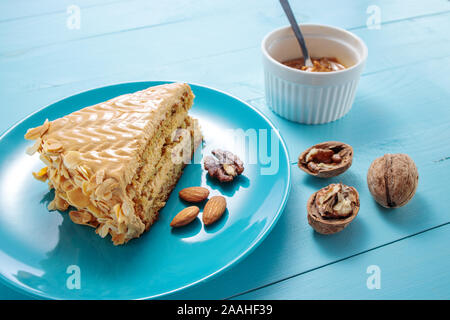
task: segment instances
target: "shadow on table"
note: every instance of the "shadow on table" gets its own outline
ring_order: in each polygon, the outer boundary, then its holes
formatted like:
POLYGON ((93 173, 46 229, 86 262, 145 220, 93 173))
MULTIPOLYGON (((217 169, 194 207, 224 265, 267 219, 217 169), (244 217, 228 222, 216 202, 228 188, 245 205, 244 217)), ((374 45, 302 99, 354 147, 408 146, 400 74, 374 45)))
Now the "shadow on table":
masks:
POLYGON ((432 219, 432 215, 439 214, 438 210, 433 210, 431 205, 420 193, 416 193, 414 197, 407 204, 402 207, 396 208, 385 208, 377 204, 376 204, 379 208, 379 214, 381 218, 392 226, 404 231, 415 231, 420 225, 424 225, 428 221, 432 219))
POLYGON ((369 240, 367 227, 362 218, 358 220, 358 215, 346 228, 336 234, 324 235, 311 230, 315 242, 323 253, 333 258, 341 258, 347 254, 348 254, 349 250, 353 252, 357 252, 366 248, 369 240))

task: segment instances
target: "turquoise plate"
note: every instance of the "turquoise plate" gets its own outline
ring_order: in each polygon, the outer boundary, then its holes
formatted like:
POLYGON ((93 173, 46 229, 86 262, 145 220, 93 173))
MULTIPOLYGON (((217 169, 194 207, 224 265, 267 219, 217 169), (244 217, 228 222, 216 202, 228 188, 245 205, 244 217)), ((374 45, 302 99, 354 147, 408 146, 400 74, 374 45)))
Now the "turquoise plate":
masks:
POLYGON ((225 93, 199 85, 190 85, 196 97, 190 114, 199 119, 205 139, 204 146, 197 151, 193 163, 188 165, 165 207, 161 210, 159 219, 145 234, 123 246, 114 246, 108 237, 103 239, 96 235, 92 228, 73 224, 66 212, 48 212, 47 206, 53 195, 44 183, 35 180, 31 173, 40 169, 42 165, 37 155, 30 157, 24 152, 31 143, 23 138, 27 129, 42 124, 45 119, 53 120, 87 106, 101 102, 119 95, 132 92, 166 82, 136 82, 109 86, 91 90, 64 99, 40 110, 19 123, 2 135, 0 141, 0 277, 8 284, 36 297, 55 299, 141 299, 163 297, 216 276, 247 256, 265 237, 273 227, 281 214, 286 203, 290 187, 290 169, 288 153, 285 143, 271 122, 256 109, 244 102, 225 93), (199 218, 186 227, 172 230, 169 225, 174 216, 187 205, 178 198, 178 191, 186 187, 200 185, 209 188, 212 195, 222 194, 226 197, 228 205, 224 216, 212 226, 205 227, 199 218), (220 184, 206 176, 201 164, 202 156, 219 147, 237 152, 246 163, 244 175, 230 184, 220 184))

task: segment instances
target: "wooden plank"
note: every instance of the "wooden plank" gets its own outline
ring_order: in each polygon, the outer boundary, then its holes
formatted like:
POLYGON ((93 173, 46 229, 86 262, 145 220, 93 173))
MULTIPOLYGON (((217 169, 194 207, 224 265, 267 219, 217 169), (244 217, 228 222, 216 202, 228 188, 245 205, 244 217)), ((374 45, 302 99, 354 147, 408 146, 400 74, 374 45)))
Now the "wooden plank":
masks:
MULTIPOLYGON (((375 3, 370 1, 359 1, 356 3, 350 0, 341 1, 338 6, 332 1, 321 0, 314 3, 309 3, 292 1, 293 10, 298 17, 304 20, 320 14, 325 14, 331 18, 339 19, 344 16, 349 20, 359 21, 361 25, 364 24, 366 19, 357 13, 353 14, 350 9, 357 7, 362 11, 366 11, 369 5, 377 5, 385 11, 382 16, 385 21, 405 18, 414 16, 434 14, 443 10, 448 10, 445 0, 429 0, 426 7, 421 1, 409 1, 407 7, 393 1, 379 0, 375 3), (329 9, 324 12, 323 7, 329 9)), ((67 0, 60 0, 57 2, 50 0, 31 1, 25 0, 15 0, 14 3, 5 1, 0 2, 0 23, 3 21, 12 21, 18 19, 28 19, 37 16, 44 16, 53 15, 57 13, 65 13, 68 6, 75 4, 82 8, 90 8, 98 6, 108 7, 113 6, 104 10, 121 10, 127 7, 144 7, 148 4, 149 0, 79 0, 75 1, 67 0)), ((237 7, 241 10, 245 10, 250 13, 255 10, 270 10, 279 9, 278 5, 267 0, 259 1, 226 1, 216 0, 213 4, 207 0, 168 0, 165 9, 175 9, 186 4, 190 9, 184 14, 188 15, 193 12, 197 12, 203 9, 220 11, 232 9, 237 7)))
POLYGON ((450 224, 441 227, 339 262, 261 289, 235 297, 237 299, 446 299, 450 299, 450 275, 448 271, 450 267, 450 248, 448 244, 448 236, 450 232, 450 224), (376 289, 373 275, 380 270, 380 288, 376 289), (376 266, 371 268, 367 272, 369 266, 376 266), (369 288, 367 284, 369 280, 369 288))
MULTIPOLYGON (((0 31, 0 56, 6 57, 11 56, 30 55, 43 48, 74 41, 118 33, 126 33, 145 30, 163 25, 173 24, 175 31, 164 34, 170 39, 178 39, 181 35, 201 39, 222 39, 225 45, 234 47, 241 44, 241 39, 247 43, 244 47, 258 45, 261 38, 272 29, 288 23, 278 3, 270 0, 258 1, 240 1, 232 5, 230 1, 222 0, 213 1, 152 1, 112 2, 105 5, 80 6, 81 12, 80 29, 70 29, 66 26, 69 15, 66 11, 59 11, 50 16, 39 15, 28 18, 3 22, 0 31), (198 24, 202 24, 202 28, 192 29, 198 24), (239 30, 245 25, 245 33, 239 30)), ((348 0, 341 4, 328 0, 319 5, 312 3, 293 4, 300 22, 318 22, 340 26, 346 28, 365 27, 368 17, 367 8, 374 4, 370 1, 360 1, 356 3, 348 0), (329 7, 328 11, 322 8, 329 7)), ((442 0, 433 0, 424 9, 418 0, 405 7, 402 3, 385 0, 377 3, 381 13, 382 24, 418 16, 427 16, 444 12, 450 10, 450 4, 442 0)), ((153 39, 153 35, 150 31, 144 39, 153 43, 158 43, 159 38, 153 39)))
MULTIPOLYGON (((4 1, 0 2, 0 23, 2 23, 20 20, 24 20, 41 16, 49 16, 57 14, 65 14, 68 7, 75 4, 76 5, 83 8, 90 8, 98 6, 106 5, 118 2, 124 2, 124 0, 79 0, 75 1, 71 0, 59 0, 55 2, 54 0, 42 0, 38 1, 20 0, 14 0, 13 2, 9 1, 4 1)), ((129 4, 133 0, 127 0, 129 4)))
MULTIPOLYGON (((260 59, 255 57, 260 56, 258 45, 242 50, 242 46, 254 40, 246 37, 240 44, 230 48, 223 45, 223 40, 210 36, 212 42, 208 43, 197 39, 181 39, 178 44, 173 44, 169 35, 178 33, 178 29, 173 26, 160 26, 151 32, 143 30, 133 32, 133 38, 128 34, 116 34, 98 39, 88 39, 75 43, 43 49, 29 57, 11 56, 0 60, 2 92, 19 92, 51 86, 59 86, 77 82, 85 83, 94 78, 104 78, 108 83, 108 77, 121 74, 123 79, 134 75, 134 79, 148 79, 149 75, 162 74, 160 78, 174 79, 173 73, 179 73, 180 69, 190 76, 202 75, 205 82, 209 80, 203 73, 196 73, 196 70, 220 66, 225 64, 226 70, 238 64, 243 67, 230 74, 226 72, 221 74, 222 82, 233 81, 236 75, 247 77, 246 86, 250 85, 258 90, 262 91, 262 79, 260 59), (153 43, 160 43, 162 48, 175 48, 169 52, 154 47, 153 43), (154 41, 143 43, 138 41, 146 36, 154 41), (116 64, 126 56, 129 61, 125 64, 116 64), (114 43, 122 43, 122 46, 114 46, 114 43), (182 50, 188 46, 189 50, 182 50), (242 51, 243 57, 238 55, 242 51), (183 55, 178 54, 184 51, 183 55)), ((433 17, 427 17, 414 22, 406 21, 399 24, 389 24, 378 30, 361 29, 355 33, 365 39, 371 52, 365 73, 370 73, 385 69, 393 68, 410 63, 417 63, 426 59, 448 56, 450 49, 441 48, 442 41, 448 41, 448 35, 445 31, 450 23, 447 15, 433 17), (376 52, 389 52, 389 57, 372 53, 372 49, 376 52), (418 52, 413 56, 407 53, 418 52)), ((191 29, 194 34, 204 29, 201 23, 191 29)), ((220 34, 223 30, 213 30, 212 34, 220 34)), ((254 98, 249 96, 241 96, 246 99, 254 98)), ((74 91, 81 90, 75 87, 74 91)))
MULTIPOLYGON (((30 56, 13 54, 0 60, 3 75, 13 75, 21 70, 17 77, 26 75, 30 82, 38 76, 44 81, 52 80, 54 85, 62 85, 61 73, 65 74, 65 80, 79 81, 88 79, 94 76, 107 76, 114 73, 130 74, 148 72, 162 66, 166 68, 172 64, 188 64, 194 59, 203 59, 213 56, 242 51, 253 47, 255 54, 254 60, 259 63, 259 43, 262 37, 244 36, 235 41, 214 37, 215 34, 220 34, 229 29, 229 25, 212 28, 207 32, 202 31, 204 23, 198 23, 185 31, 191 34, 201 34, 201 37, 179 37, 179 26, 167 25, 156 27, 151 30, 136 30, 130 34, 126 33, 112 34, 99 38, 90 38, 54 47, 42 48, 30 56), (123 60, 125 56, 128 61, 123 68, 118 68, 116 61, 123 60), (203 41, 204 37, 210 40, 207 42, 203 41), (146 38, 152 40, 143 42, 146 38), (156 48, 155 43, 160 44, 156 48), (173 39, 177 39, 175 44, 173 39)), ((437 48, 444 41, 448 41, 448 35, 445 31, 449 25, 448 13, 440 16, 422 18, 415 21, 403 21, 399 23, 386 25, 380 30, 359 29, 354 32, 366 41, 370 52, 366 73, 375 72, 383 69, 394 68, 400 65, 448 55, 448 51, 437 48), (410 55, 411 50, 419 50, 415 56, 410 55), (385 53, 379 55, 375 52, 385 53)), ((225 56, 221 63, 231 63, 225 56)), ((17 87, 18 82, 11 82, 17 87)))
MULTIPOLYGON (((98 48, 82 51, 76 46, 65 48, 58 47, 54 52, 43 52, 35 57, 0 59, 0 95, 20 108, 12 108, 11 104, 0 109, 0 117, 11 119, 6 122, 0 122, 0 131, 6 130, 10 125, 37 109, 58 99, 80 91, 108 84, 136 80, 175 80, 201 83, 224 90, 248 100, 269 114, 263 99, 255 100, 264 96, 262 67, 259 47, 248 48, 208 55, 194 49, 191 56, 186 53, 180 58, 180 49, 163 57, 161 52, 150 48, 133 53, 134 57, 123 64, 115 63, 130 54, 127 47, 119 47, 113 55, 101 44, 98 48)), ((396 69, 402 66, 415 65, 428 60, 450 55, 450 47, 441 45, 448 37, 446 29, 450 28, 450 14, 419 19, 413 24, 408 21, 385 25, 381 30, 358 29, 357 34, 367 41, 370 52, 366 75, 384 70, 393 70, 386 75, 399 78, 405 76, 405 69, 396 69), (377 58, 380 45, 383 52, 389 52, 389 59, 377 58), (405 49, 397 50, 397 42, 405 49), (412 30, 416 38, 411 37, 412 30), (407 52, 415 52, 414 56, 407 52)), ((378 85, 369 81, 366 87, 363 80, 359 89, 354 109, 348 116, 351 116, 361 103, 365 103, 369 97, 373 101, 372 87, 378 85)), ((277 123, 283 130, 289 130, 285 134, 288 141, 291 130, 294 136, 300 126, 273 117, 277 123)), ((96 46, 102 38, 87 40, 81 47, 96 46)), ((439 70, 424 70, 430 77, 443 68, 434 62, 433 67, 439 70)), ((388 95, 383 94, 383 105, 389 105, 388 95)), ((162 47, 172 46, 167 40, 161 39, 162 47)), ((386 90, 382 86, 386 81, 382 80, 376 90, 386 90)), ((413 87, 406 86, 403 98, 412 93, 406 91, 413 87)), ((304 127, 314 131, 314 127, 304 127)), ((123 35, 117 35, 110 38, 115 38, 123 35)), ((424 83, 429 87, 432 83, 424 83)))
MULTIPOLYGON (((217 0, 213 2, 206 0, 187 0, 156 1, 136 0, 130 1, 105 0, 96 2, 88 1, 78 1, 76 5, 81 8, 82 20, 81 29, 72 32, 66 28, 66 20, 69 15, 66 11, 69 6, 75 3, 64 1, 51 5, 47 3, 36 2, 13 6, 9 3, 3 3, 0 8, 0 24, 3 20, 4 31, 16 37, 6 37, 8 47, 0 48, 0 52, 15 50, 23 51, 28 49, 81 38, 151 27, 155 25, 188 21, 189 24, 193 18, 201 19, 205 18, 212 19, 219 25, 226 25, 233 21, 239 23, 227 30, 232 31, 237 27, 245 25, 248 33, 254 24, 262 31, 269 30, 271 26, 283 25, 288 24, 277 1, 265 0, 261 1, 235 1, 217 0), (250 23, 240 24, 242 18, 250 23)), ((300 3, 292 2, 293 8, 299 20, 305 22, 318 22, 339 25, 346 28, 365 26, 370 13, 367 12, 368 7, 375 4, 371 1, 360 1, 356 2, 349 0, 338 2, 327 0, 312 3, 304 2, 300 3)), ((400 2, 384 0, 376 3, 380 10, 382 22, 388 22, 418 16, 437 14, 450 9, 449 4, 444 0, 431 0, 427 2, 427 6, 423 6, 420 1, 410 1, 406 7, 400 2)), ((1 35, 0 40, 5 40, 1 35)), ((221 33, 221 37, 227 34, 221 33)), ((209 26, 215 25, 210 22, 209 26)))

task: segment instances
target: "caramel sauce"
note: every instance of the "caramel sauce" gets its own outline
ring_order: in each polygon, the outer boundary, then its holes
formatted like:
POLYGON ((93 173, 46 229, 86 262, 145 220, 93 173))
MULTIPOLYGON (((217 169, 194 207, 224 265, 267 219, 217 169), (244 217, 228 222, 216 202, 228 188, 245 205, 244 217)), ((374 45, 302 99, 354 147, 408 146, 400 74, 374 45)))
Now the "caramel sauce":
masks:
POLYGON ((340 63, 337 59, 333 57, 311 58, 313 65, 312 67, 308 67, 304 65, 304 57, 296 59, 290 60, 281 63, 289 67, 297 69, 308 72, 330 72, 343 70, 347 67, 340 63))

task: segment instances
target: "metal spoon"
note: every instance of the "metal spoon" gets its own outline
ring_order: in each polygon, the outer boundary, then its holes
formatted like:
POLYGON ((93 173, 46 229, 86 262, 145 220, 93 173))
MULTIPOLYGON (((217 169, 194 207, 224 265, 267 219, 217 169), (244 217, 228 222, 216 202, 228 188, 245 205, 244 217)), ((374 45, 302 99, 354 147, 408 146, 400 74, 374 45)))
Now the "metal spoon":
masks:
POLYGON ((300 29, 289 4, 288 0, 279 0, 280 3, 289 21, 296 38, 297 38, 299 44, 304 58, 304 62, 305 66, 309 67, 313 67, 313 64, 311 60, 306 46, 305 41, 300 29))

